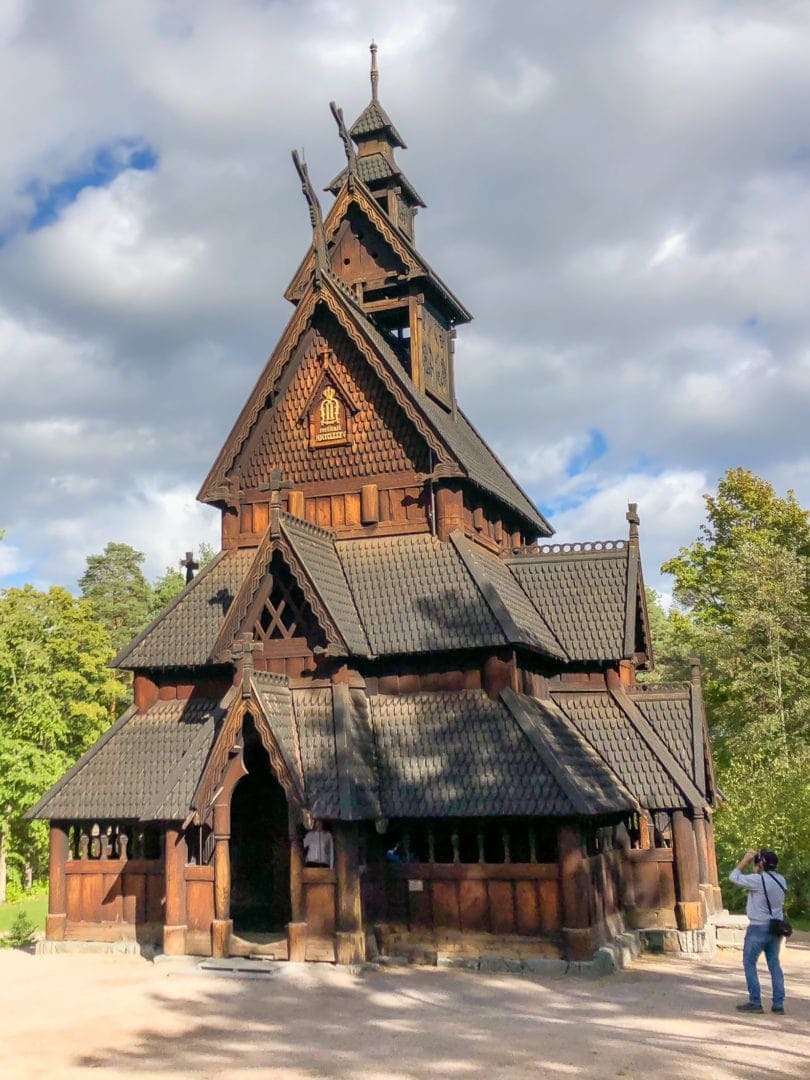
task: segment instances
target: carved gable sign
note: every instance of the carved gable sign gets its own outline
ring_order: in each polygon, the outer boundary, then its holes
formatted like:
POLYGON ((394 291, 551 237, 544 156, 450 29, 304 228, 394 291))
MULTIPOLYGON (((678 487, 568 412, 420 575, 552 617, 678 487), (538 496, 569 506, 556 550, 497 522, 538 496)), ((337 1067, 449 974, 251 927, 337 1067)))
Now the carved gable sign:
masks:
POLYGON ((358 407, 343 384, 331 362, 331 353, 327 348, 318 354, 322 367, 322 371, 309 398, 300 419, 307 419, 310 449, 315 449, 351 443, 353 415, 358 411, 358 407))
POLYGON ((445 320, 426 303, 420 303, 418 309, 415 343, 412 336, 412 348, 418 350, 418 365, 421 372, 422 386, 429 394, 447 406, 452 406, 452 342, 453 332, 445 320))

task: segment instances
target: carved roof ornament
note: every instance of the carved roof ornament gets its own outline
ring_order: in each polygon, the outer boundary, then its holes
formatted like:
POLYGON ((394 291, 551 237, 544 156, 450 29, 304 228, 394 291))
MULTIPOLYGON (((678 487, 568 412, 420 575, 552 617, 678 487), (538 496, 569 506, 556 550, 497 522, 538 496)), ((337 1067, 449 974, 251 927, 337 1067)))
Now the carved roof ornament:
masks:
POLYGON ((343 144, 347 159, 347 167, 350 191, 354 189, 354 182, 358 174, 357 156, 354 144, 346 128, 342 108, 338 107, 333 100, 330 104, 330 109, 337 124, 340 137, 343 144))
POLYGON ((629 533, 629 540, 638 542, 640 518, 637 511, 637 503, 628 503, 628 510, 626 514, 626 519, 630 526, 629 533))
POLYGON ((372 39, 370 46, 371 61, 370 72, 371 89, 373 101, 378 102, 379 73, 377 63, 377 55, 378 47, 372 39))
POLYGON ((327 268, 326 247, 326 238, 321 207, 319 200, 310 180, 306 163, 299 156, 297 151, 292 150, 292 158, 300 179, 303 193, 308 203, 311 223, 313 230, 313 244, 316 256, 315 278, 317 283, 320 284, 320 272, 327 268))

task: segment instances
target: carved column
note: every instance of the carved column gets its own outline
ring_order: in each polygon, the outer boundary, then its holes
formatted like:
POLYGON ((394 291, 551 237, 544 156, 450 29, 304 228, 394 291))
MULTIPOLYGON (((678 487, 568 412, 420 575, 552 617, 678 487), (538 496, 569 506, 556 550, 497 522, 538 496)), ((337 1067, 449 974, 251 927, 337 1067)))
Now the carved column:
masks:
POLYGON ((69 855, 69 839, 67 826, 58 822, 51 822, 49 839, 49 897, 48 914, 46 918, 46 940, 64 941, 67 917, 66 865, 69 855))
POLYGON ((445 482, 437 488, 435 497, 436 505, 436 531, 438 539, 446 541, 453 530, 463 530, 464 524, 463 493, 461 487, 451 486, 445 482))
POLYGON ((212 956, 217 957, 229 956, 230 941, 233 925, 230 915, 231 875, 229 848, 230 840, 230 808, 229 801, 214 805, 214 899, 215 917, 212 923, 212 956))
POLYGON ((713 888, 709 879, 709 866, 705 816, 702 809, 694 809, 693 814, 693 826, 697 851, 699 884, 700 893, 705 906, 707 916, 715 911, 713 888))
POLYGON ((165 878, 166 904, 165 923, 163 931, 163 950, 166 955, 184 955, 186 950, 186 939, 187 927, 185 870, 187 859, 187 850, 184 834, 177 825, 165 827, 165 878))
POLYGON ((672 828, 677 902, 675 906, 678 928, 682 930, 700 929, 704 924, 702 905, 700 901, 698 856, 694 833, 691 822, 683 810, 674 810, 672 814, 672 828))
POLYGON ((720 889, 717 864, 712 811, 706 807, 705 814, 705 827, 706 835, 709 881, 713 889, 715 911, 722 911, 724 907, 721 889, 720 889))
POLYGON ((595 933, 591 923, 591 880, 580 827, 576 825, 562 825, 558 834, 558 866, 561 900, 561 917, 563 942, 566 958, 570 960, 591 959, 595 945, 595 933))
POLYGON ((340 964, 362 963, 365 959, 365 936, 363 932, 358 851, 359 852, 357 824, 342 822, 336 824, 334 835, 337 903, 336 920, 336 961, 340 964))
POLYGON ((288 941, 288 960, 302 963, 306 958, 306 922, 303 877, 303 867, 304 863, 302 843, 298 833, 296 816, 291 807, 289 811, 290 882, 291 920, 287 927, 288 941))

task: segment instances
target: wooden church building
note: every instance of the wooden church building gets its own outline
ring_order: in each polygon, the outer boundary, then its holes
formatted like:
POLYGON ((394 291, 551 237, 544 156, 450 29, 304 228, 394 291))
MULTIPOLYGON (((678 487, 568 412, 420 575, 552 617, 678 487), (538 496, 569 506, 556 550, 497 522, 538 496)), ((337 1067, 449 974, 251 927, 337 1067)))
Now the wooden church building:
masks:
POLYGON ((603 941, 626 927, 701 928, 719 900, 711 814, 715 791, 698 673, 685 685, 637 682, 652 664, 634 505, 626 540, 550 545, 551 527, 461 411, 456 400, 455 339, 472 316, 416 248, 414 220, 424 203, 396 159, 406 145, 379 100, 376 47, 372 47, 371 101, 348 131, 332 104, 347 164, 328 186, 335 200, 324 220, 305 165, 294 156, 312 219, 313 239, 285 294, 294 312, 198 495, 222 514, 222 550, 187 586, 113 662, 134 674, 134 703, 28 815, 50 821, 50 892, 47 939, 156 941, 167 953, 227 956, 274 936, 290 959, 361 960, 393 931, 423 942, 493 936, 537 940, 570 959, 587 959, 603 941))

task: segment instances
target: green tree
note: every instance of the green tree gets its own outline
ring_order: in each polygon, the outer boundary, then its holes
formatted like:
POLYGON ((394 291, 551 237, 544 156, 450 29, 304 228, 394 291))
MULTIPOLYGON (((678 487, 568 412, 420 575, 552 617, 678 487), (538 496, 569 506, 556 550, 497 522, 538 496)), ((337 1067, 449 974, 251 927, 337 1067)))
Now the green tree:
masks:
POLYGON ((0 593, 0 901, 5 899, 9 864, 35 866, 38 862, 44 865, 46 838, 44 824, 25 822, 21 816, 106 728, 126 693, 126 689, 107 667, 113 654, 108 633, 95 616, 90 604, 61 588, 51 588, 46 594, 29 586, 0 593))
POLYGON ((145 556, 128 545, 112 542, 106 545, 103 554, 88 556, 86 570, 79 583, 82 596, 90 602, 97 617, 107 630, 114 649, 118 651, 130 642, 148 622, 153 603, 152 589, 141 568, 145 556))
POLYGON ((794 884, 795 910, 810 907, 810 879, 805 868, 810 866, 810 784, 810 527, 807 514, 790 491, 782 499, 766 481, 744 469, 733 469, 721 477, 716 495, 706 497, 707 519, 696 542, 661 567, 674 576, 676 608, 666 620, 677 654, 696 651, 703 661, 707 712, 720 785, 728 800, 717 814, 717 839, 720 856, 730 860, 743 848, 767 843, 780 851, 786 871, 794 884))

